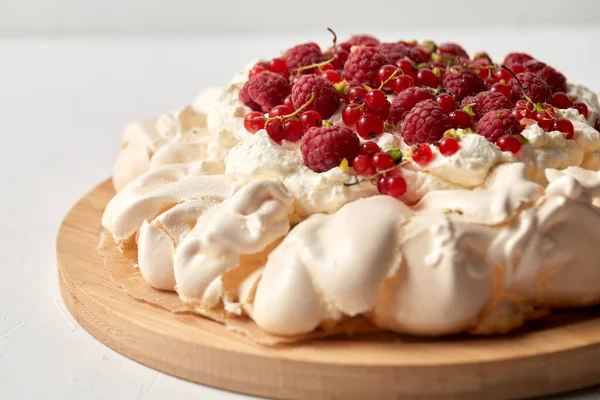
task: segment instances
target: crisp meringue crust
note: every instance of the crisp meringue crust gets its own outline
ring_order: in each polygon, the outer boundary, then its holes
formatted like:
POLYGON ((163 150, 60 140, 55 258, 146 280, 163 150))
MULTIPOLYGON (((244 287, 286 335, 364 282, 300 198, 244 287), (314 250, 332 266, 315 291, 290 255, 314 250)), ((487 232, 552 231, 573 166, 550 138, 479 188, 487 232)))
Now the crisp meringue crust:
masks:
MULTIPOLYGON (((199 96, 192 105, 158 118, 149 118, 130 125, 125 132, 122 149, 114 169, 114 182, 118 192, 106 208, 102 222, 119 244, 137 243, 139 272, 156 289, 176 291, 182 300, 201 309, 221 308, 226 313, 251 317, 263 330, 280 335, 303 335, 325 325, 342 324, 350 317, 364 316, 381 329, 424 335, 438 335, 464 331, 492 333, 509 331, 533 316, 552 308, 589 306, 600 303, 600 228, 600 134, 574 108, 558 112, 573 123, 576 140, 566 140, 561 132, 545 132, 533 124, 521 133, 528 141, 518 155, 504 152, 481 136, 457 129, 462 149, 446 158, 433 146, 434 158, 426 168, 408 160, 401 168, 409 189, 401 200, 379 195, 371 182, 347 185, 353 177, 340 167, 318 174, 305 167, 295 144, 276 145, 263 130, 251 136, 243 128, 243 116, 250 110, 238 101, 238 93, 247 76, 248 66, 225 89, 211 89, 199 96)), ((583 86, 569 85, 569 93, 588 105, 591 115, 600 113, 596 96, 583 86)), ((377 140, 382 149, 407 148, 399 137, 386 133, 377 140)))

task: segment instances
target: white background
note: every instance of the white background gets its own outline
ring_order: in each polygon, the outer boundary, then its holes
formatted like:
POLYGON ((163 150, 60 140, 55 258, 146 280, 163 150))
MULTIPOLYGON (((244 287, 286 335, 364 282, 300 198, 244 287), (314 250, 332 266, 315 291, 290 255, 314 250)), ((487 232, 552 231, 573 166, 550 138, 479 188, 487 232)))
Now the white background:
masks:
MULTIPOLYGON (((173 109, 190 101, 203 87, 225 84, 240 66, 257 57, 273 57, 281 50, 303 40, 315 40, 325 47, 331 39, 323 27, 332 25, 342 36, 350 32, 370 31, 385 39, 429 38, 462 42, 470 52, 486 48, 496 59, 513 49, 528 51, 567 74, 570 79, 600 90, 600 1, 516 1, 388 1, 336 2, 305 0, 290 6, 261 0, 218 2, 166 1, 0 0, 0 249, 3 255, 0 269, 0 399, 138 399, 189 398, 232 400, 239 396, 185 382, 136 364, 98 343, 71 319, 62 303, 57 288, 54 242, 60 221, 73 203, 96 183, 108 177, 118 149, 122 128, 131 120, 173 109)), ((600 390, 575 393, 570 398, 598 398, 600 390)))

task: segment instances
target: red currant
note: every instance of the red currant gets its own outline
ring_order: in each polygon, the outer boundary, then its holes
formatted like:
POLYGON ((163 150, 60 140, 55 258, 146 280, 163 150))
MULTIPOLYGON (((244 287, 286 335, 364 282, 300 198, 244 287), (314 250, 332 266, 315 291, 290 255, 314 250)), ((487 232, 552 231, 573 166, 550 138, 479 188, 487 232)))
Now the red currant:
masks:
POLYGON ((369 157, 376 153, 380 152, 381 150, 377 143, 376 143, 372 141, 365 141, 360 145, 360 149, 359 154, 364 155, 369 157))
POLYGON ((406 89, 415 85, 414 80, 411 76, 407 75, 404 75, 400 77, 395 79, 394 80, 394 90, 397 94, 398 93, 406 89))
POLYGON ((335 52, 333 54, 333 60, 330 64, 336 69, 341 69, 348 58, 349 54, 349 51, 341 48, 337 48, 335 52))
POLYGON ((572 102, 568 96, 563 92, 557 92, 552 95, 552 105, 561 109, 567 109, 571 107, 573 103, 572 102))
POLYGON ((517 74, 521 73, 525 71, 525 68, 520 64, 514 64, 512 67, 512 69, 513 73, 517 74))
POLYGON ((472 127, 472 120, 470 116, 466 111, 462 110, 455 110, 448 114, 453 128, 457 128, 466 129, 472 127))
POLYGON ((574 135, 574 127, 572 123, 567 119, 559 119, 554 122, 554 124, 553 129, 561 132, 565 134, 566 139, 572 139, 574 135))
POLYGON ((352 165, 354 169, 357 174, 365 176, 369 176, 374 175, 374 170, 372 166, 371 161, 367 156, 363 155, 359 155, 354 158, 352 165))
POLYGON ((288 115, 294 112, 293 108, 290 107, 282 104, 282 105, 275 106, 275 107, 271 109, 269 113, 269 117, 271 118, 288 115))
POLYGON ((354 127, 359 119, 363 116, 364 112, 360 104, 355 103, 351 103, 346 106, 342 112, 342 117, 343 121, 346 125, 350 127, 354 127))
POLYGON ((546 111, 540 111, 536 113, 536 118, 534 118, 538 121, 538 125, 545 131, 548 132, 553 125, 554 121, 551 115, 546 111))
POLYGON ((393 90, 394 88, 392 80, 388 81, 389 78, 396 72, 397 68, 392 65, 384 65, 378 70, 377 75, 377 85, 381 86, 384 82, 389 81, 381 88, 386 89, 393 90))
POLYGON ((582 115, 587 119, 589 114, 588 113, 588 109, 587 105, 581 102, 574 102, 571 107, 577 109, 580 114, 582 115))
POLYGON ((368 139, 376 137, 383 133, 384 129, 383 121, 377 115, 368 113, 359 118, 356 124, 356 128, 359 135, 364 138, 368 139))
POLYGON ((323 65, 320 67, 321 71, 333 70, 335 69, 333 65, 330 63, 328 64, 323 65))
POLYGON ((412 75, 415 71, 414 66, 412 62, 406 59, 402 59, 397 62, 397 64, 398 68, 408 75, 412 75))
POLYGON ((531 110, 533 110, 534 107, 535 106, 528 101, 523 99, 519 100, 515 103, 515 106, 525 107, 531 110))
POLYGON ((425 166, 431 162, 433 158, 433 153, 429 145, 424 143, 421 143, 413 147, 412 158, 417 164, 421 166, 425 166))
POLYGON ((516 106, 512 111, 512 115, 513 115, 520 121, 525 118, 531 119, 535 119, 535 113, 532 112, 529 108, 521 106, 516 106))
POLYGON ((427 68, 422 68, 424 69, 420 69, 417 75, 417 80, 419 84, 419 85, 424 86, 435 88, 438 86, 438 81, 437 77, 431 70, 427 68))
POLYGON ((305 132, 312 127, 319 126, 322 119, 321 115, 316 111, 305 111, 300 117, 300 121, 302 132, 305 132))
POLYGON ((379 172, 387 170, 393 168, 395 165, 393 158, 388 154, 384 152, 379 152, 374 154, 371 158, 371 163, 375 170, 379 172))
POLYGON ((272 140, 281 145, 281 141, 285 138, 282 121, 279 119, 275 119, 270 121, 266 124, 265 128, 268 134, 272 140))
POLYGON ((397 175, 392 176, 386 176, 385 179, 386 194, 396 198, 400 197, 405 194, 407 187, 406 181, 403 176, 397 175))
POLYGON ((512 92, 511 87, 510 87, 506 84, 499 82, 496 83, 491 86, 491 92, 501 93, 502 94, 510 100, 512 96, 512 92))
POLYGON ((382 175, 377 179, 377 188, 379 193, 383 195, 386 195, 388 192, 388 181, 386 176, 382 175))
POLYGON ((440 105, 444 112, 448 114, 455 110, 456 110, 457 104, 456 100, 455 99, 452 95, 448 94, 441 94, 437 96, 436 100, 439 105, 440 105))
POLYGON ((456 153, 460 148, 459 142, 454 138, 452 137, 444 137, 439 143, 439 150, 442 155, 447 157, 452 155, 456 153))
POLYGON ((333 70, 327 70, 322 72, 322 77, 326 79, 332 83, 338 83, 342 81, 342 77, 341 76, 337 71, 333 70))
POLYGON ((498 68, 494 73, 494 79, 496 82, 500 82, 505 83, 509 81, 514 78, 512 74, 510 72, 503 68, 498 68))
POLYGON ((487 79, 489 75, 489 70, 485 68, 474 68, 474 72, 475 72, 483 79, 487 79))
POLYGON ((387 104, 387 97, 385 93, 381 90, 377 89, 373 89, 367 93, 364 99, 365 105, 372 111, 378 111, 384 108, 387 104))
POLYGON ((349 90, 344 99, 346 103, 347 104, 354 102, 360 103, 365 100, 364 99, 367 93, 367 90, 362 87, 354 87, 349 90))
POLYGON ((285 78, 289 77, 289 71, 285 61, 280 58, 273 58, 268 64, 268 69, 272 72, 277 73, 285 77, 285 78))
POLYGON ((504 136, 499 139, 496 143, 501 150, 504 151, 508 151, 514 154, 518 153, 521 147, 521 143, 520 142, 516 137, 512 136, 504 136))
POLYGON ((303 134, 301 123, 296 119, 287 119, 283 124, 283 138, 288 141, 292 142, 296 142, 302 138, 302 132, 303 134))
POLYGON ((294 109, 292 95, 290 94, 284 99, 283 104, 291 108, 292 109, 294 109))
POLYGON ((259 130, 265 128, 265 120, 264 115, 260 112, 256 111, 252 111, 245 116, 244 121, 244 126, 246 130, 250 133, 254 134, 259 130))
POLYGON ((388 102, 386 102, 384 107, 382 109, 375 111, 372 112, 382 119, 382 121, 386 121, 388 119, 390 110, 391 108, 391 104, 388 102))
POLYGON ((595 129, 600 132, 600 115, 596 120, 594 126, 595 129))
POLYGON ((261 62, 262 63, 257 63, 249 72, 249 77, 255 76, 256 75, 264 71, 268 70, 268 68, 266 64, 261 62))

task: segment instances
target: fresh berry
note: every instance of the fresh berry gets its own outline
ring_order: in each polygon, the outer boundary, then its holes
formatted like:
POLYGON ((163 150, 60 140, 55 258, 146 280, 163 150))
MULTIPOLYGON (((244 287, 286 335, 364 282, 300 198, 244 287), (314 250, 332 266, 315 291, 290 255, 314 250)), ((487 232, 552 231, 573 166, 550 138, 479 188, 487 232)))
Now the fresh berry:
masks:
POLYGON ((513 107, 513 103, 502 94, 490 91, 482 92, 474 96, 469 96, 463 99, 461 103, 461 109, 470 106, 474 114, 473 118, 476 122, 485 114, 490 111, 501 109, 509 109, 513 107))
POLYGON ((389 121, 392 125, 396 125, 403 120, 407 113, 411 111, 415 105, 424 100, 434 99, 433 95, 428 89, 417 87, 411 87, 401 92, 396 96, 391 105, 389 117, 389 121))
POLYGON ((385 65, 378 69, 376 82, 379 87, 385 83, 385 85, 381 88, 390 90, 394 90, 395 86, 395 82, 391 79, 390 79, 393 74, 400 75, 396 72, 398 68, 392 65, 385 65))
POLYGON ((564 75, 553 68, 549 66, 545 66, 535 73, 546 82, 550 88, 552 93, 561 92, 567 92, 567 81, 564 75))
POLYGON ((515 107, 512 111, 512 115, 520 121, 525 118, 530 119, 535 119, 536 114, 528 107, 518 105, 520 106, 515 106, 515 107))
POLYGON ((452 127, 458 129, 469 129, 472 125, 472 119, 470 115, 466 111, 462 110, 455 110, 448 114, 452 127))
POLYGON ((573 108, 577 109, 580 114, 582 115, 587 119, 589 115, 589 111, 587 105, 581 102, 574 102, 572 106, 572 108, 573 108))
POLYGON ((364 85, 375 86, 376 83, 377 73, 382 66, 389 64, 388 59, 376 50, 378 49, 371 47, 360 47, 349 55, 348 59, 344 66, 343 72, 343 76, 349 83, 360 86, 364 85))
POLYGON ((395 165, 393 158, 388 154, 384 152, 379 152, 374 154, 371 158, 371 162, 373 166, 377 172, 384 171, 393 168, 395 165))
POLYGON ((554 124, 554 119, 551 114, 547 111, 538 111, 535 115, 535 119, 537 120, 538 124, 543 130, 547 132, 550 131, 554 124))
POLYGON ((344 65, 347 60, 350 53, 350 51, 337 47, 332 56, 332 61, 330 65, 335 69, 342 69, 344 65))
POLYGON ((338 83, 342 81, 343 80, 341 76, 337 71, 333 70, 326 70, 321 73, 322 77, 326 79, 332 83, 338 83))
POLYGON ((435 143, 441 138, 445 131, 451 128, 450 122, 448 117, 434 99, 430 99, 422 101, 415 105, 405 117, 401 127, 401 133, 406 144, 411 145, 421 143, 435 143))
POLYGON ((290 95, 286 96, 286 97, 283 102, 283 104, 293 109, 294 109, 292 97, 291 93, 290 95))
POLYGON ((408 58, 418 65, 426 61, 421 54, 416 48, 407 46, 406 44, 397 42, 399 43, 380 43, 377 48, 380 53, 389 60, 390 63, 395 64, 399 61, 403 59, 408 58))
POLYGON ((475 94, 485 90, 486 88, 485 82, 481 78, 481 77, 474 72, 466 68, 458 66, 454 66, 447 70, 443 80, 442 85, 445 89, 455 96, 458 101, 460 101, 467 96, 475 94))
POLYGON ((356 87, 351 88, 347 94, 345 95, 344 99, 347 105, 348 104, 354 102, 359 104, 363 102, 365 97, 367 93, 366 89, 360 86, 356 86, 356 87))
MULTIPOLYGON (((527 96, 535 103, 542 102, 540 103, 549 102, 551 99, 552 91, 543 79, 531 72, 518 73, 517 76, 527 96)), ((512 90, 513 101, 526 98, 517 80, 513 79, 510 83, 512 90)))
POLYGON ((360 117, 356 123, 356 130, 360 136, 366 139, 374 138, 382 134, 384 130, 384 126, 383 122, 380 117, 374 114, 368 113, 360 117))
POLYGON ((494 143, 504 136, 520 133, 521 129, 519 122, 511 113, 511 110, 507 109, 488 111, 479 121, 476 128, 477 133, 487 138, 489 141, 494 143))
POLYGON ((440 140, 439 145, 439 150, 442 155, 447 157, 452 155, 456 153, 460 148, 459 142, 454 138, 452 137, 445 137, 440 140))
POLYGON ((467 53, 460 45, 453 43, 442 43, 437 48, 436 52, 446 58, 451 60, 455 60, 457 56, 462 59, 470 59, 467 53))
POLYGON ((571 107, 573 103, 572 102, 568 96, 563 92, 557 92, 552 95, 552 97, 551 104, 560 109, 567 109, 571 107))
POLYGON ((512 136, 504 136, 499 139, 496 143, 500 149, 500 150, 505 151, 512 152, 510 153, 516 154, 518 153, 521 147, 521 143, 520 142, 516 137, 512 136))
POLYGON ((492 84, 490 91, 495 93, 499 93, 503 95, 508 99, 512 99, 512 91, 511 87, 506 84, 499 82, 492 84))
POLYGON ((405 73, 404 74, 408 75, 412 77, 416 77, 416 73, 415 64, 411 61, 407 59, 400 59, 396 64, 401 71, 405 73))
POLYGON ((303 136, 301 144, 301 151, 304 162, 309 169, 316 172, 325 172, 340 165, 344 158, 351 163, 358 154, 360 143, 358 136, 351 130, 347 128, 339 126, 331 127, 313 127, 303 136))
POLYGON ((538 72, 546 66, 546 64, 542 62, 535 60, 530 60, 523 63, 522 66, 525 72, 537 73, 538 72))
POLYGON ((306 132, 309 129, 313 127, 320 126, 322 118, 318 112, 309 110, 302 113, 300 117, 300 121, 302 132, 306 132))
POLYGON ((384 105, 381 109, 374 111, 372 111, 374 114, 380 117, 382 121, 387 121, 389 118, 389 114, 391 107, 391 105, 387 100, 384 105))
POLYGON ((525 72, 525 68, 520 64, 514 64, 512 68, 513 73, 516 74, 520 73, 525 72))
POLYGON ((289 76, 289 70, 284 60, 280 58, 273 58, 268 64, 268 69, 272 72, 277 73, 283 76, 286 80, 289 76))
POLYGON ((385 93, 381 90, 377 89, 373 89, 367 93, 364 99, 365 105, 372 111, 377 111, 381 110, 385 108, 387 104, 387 97, 385 93))
POLYGON ((397 175, 393 175, 391 176, 383 176, 379 178, 378 183, 378 189, 381 194, 388 195, 392 197, 396 198, 400 197, 406 193, 407 187, 406 181, 403 176, 397 175))
POLYGON ((264 129, 265 125, 265 118, 263 113, 256 111, 252 111, 245 116, 244 121, 244 126, 246 130, 250 133, 255 134, 259 129, 264 129))
POLYGON ((600 132, 600 115, 596 120, 594 125, 594 129, 595 129, 600 132))
POLYGON ((320 66, 320 69, 322 72, 330 70, 335 70, 334 65, 333 67, 332 63, 328 63, 320 66))
POLYGON ((412 153, 412 160, 421 166, 425 166, 431 162, 433 158, 433 153, 430 146, 425 143, 420 143, 413 148, 412 153))
POLYGON ((422 86, 426 86, 434 88, 437 88, 438 84, 438 79, 436 75, 430 69, 426 68, 423 68, 418 71, 417 78, 417 82, 422 86))
POLYGON ((514 79, 514 77, 510 72, 503 68, 500 68, 496 69, 493 75, 494 80, 495 82, 506 83, 514 79))
POLYGON ((290 114, 294 112, 294 109, 286 105, 282 104, 283 105, 279 105, 272 108, 269 113, 269 117, 272 118, 280 116, 285 116, 290 114))
POLYGON ((443 110, 448 114, 453 111, 457 109, 457 103, 454 97, 448 94, 441 94, 437 96, 436 100, 443 110))
POLYGON ((359 119, 363 116, 364 112, 363 107, 359 104, 355 103, 351 103, 346 105, 342 112, 342 119, 345 124, 350 127, 354 127, 359 119))
POLYGON ((375 142, 371 141, 365 141, 360 145, 360 149, 359 153, 362 155, 368 156, 369 157, 376 153, 380 152, 381 150, 379 146, 375 142))
POLYGON ((313 94, 315 94, 314 100, 308 105, 307 109, 316 111, 325 119, 332 116, 338 108, 340 99, 338 93, 331 82, 320 76, 314 75, 304 75, 297 80, 292 89, 293 102, 296 109, 307 103, 313 94))
POLYGON ((266 123, 265 128, 268 134, 273 141, 281 145, 282 140, 285 138, 283 126, 283 122, 279 119, 275 119, 266 123))
POLYGON ((269 71, 265 71, 249 78, 240 91, 239 96, 240 100, 246 105, 256 111, 261 110, 267 113, 273 107, 282 103, 286 96, 290 95, 290 86, 287 80, 280 75, 269 71))
POLYGON ((398 93, 410 87, 416 86, 415 85, 414 79, 410 76, 408 75, 404 75, 397 78, 394 81, 394 90, 397 94, 398 93))
POLYGON ((356 173, 360 175, 366 176, 370 176, 375 174, 374 169, 368 156, 362 155, 358 155, 353 159, 352 165, 356 173))
POLYGON ((348 43, 352 46, 373 45, 377 45, 379 42, 379 40, 373 36, 366 34, 357 34, 359 35, 354 35, 349 39, 348 43))
POLYGON ((531 60, 533 60, 533 57, 525 53, 509 53, 505 58, 503 62, 504 65, 513 70, 513 72, 518 73, 514 71, 514 65, 521 65, 525 62, 531 60))
POLYGON ((300 121, 296 119, 289 118, 284 121, 283 126, 283 139, 291 142, 295 142, 301 139, 303 131, 300 121))
POLYGON ((258 62, 249 72, 249 78, 254 76, 264 71, 268 70, 268 66, 264 63, 262 62, 258 62))
POLYGON ((559 119, 555 121, 554 122, 554 127, 553 125, 554 130, 555 130, 559 131, 565 134, 566 139, 572 139, 574 135, 574 127, 572 123, 567 119, 559 119))
POLYGON ((281 57, 285 62, 289 70, 294 71, 301 67, 323 62, 323 56, 319 48, 313 43, 305 43, 293 47, 287 50, 281 57))

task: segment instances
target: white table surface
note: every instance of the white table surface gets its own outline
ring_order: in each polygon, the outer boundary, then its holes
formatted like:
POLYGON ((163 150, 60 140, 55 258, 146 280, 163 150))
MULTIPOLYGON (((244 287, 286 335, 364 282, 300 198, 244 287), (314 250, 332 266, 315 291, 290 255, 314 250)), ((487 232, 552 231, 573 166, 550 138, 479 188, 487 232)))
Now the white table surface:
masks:
MULTIPOLYGON (((0 38, 0 175, 2 183, 0 201, 0 240, 3 257, 0 284, 0 398, 7 399, 136 399, 189 398, 232 400, 247 397, 197 385, 158 372, 129 360, 98 342, 76 323, 66 310, 58 292, 54 242, 59 224, 73 203, 95 184, 108 177, 117 154, 122 128, 131 120, 176 108, 192 100, 199 90, 215 84, 224 85, 239 67, 258 56, 272 56, 291 44, 315 39, 325 46, 330 39, 326 31, 312 34, 214 37, 44 38, 0 38)), ((557 67, 572 80, 600 90, 600 29, 554 28, 529 30, 515 28, 490 30, 484 34, 467 30, 379 33, 382 38, 428 38, 460 41, 471 51, 486 49, 497 59, 512 49, 525 50, 557 67)), ((559 397, 577 399, 600 398, 600 387, 559 397)))

